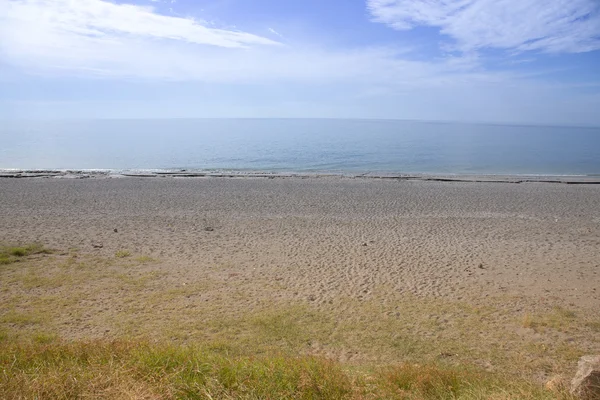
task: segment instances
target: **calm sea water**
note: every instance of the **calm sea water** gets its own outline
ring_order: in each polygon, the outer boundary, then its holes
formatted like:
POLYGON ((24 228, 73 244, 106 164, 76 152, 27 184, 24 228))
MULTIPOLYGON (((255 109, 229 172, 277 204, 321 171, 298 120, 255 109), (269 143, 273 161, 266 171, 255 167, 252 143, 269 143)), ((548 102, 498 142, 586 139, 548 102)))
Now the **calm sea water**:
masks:
POLYGON ((415 122, 380 120, 287 120, 233 119, 229 120, 128 120, 0 122, 0 169, 189 169, 311 172, 316 171, 347 172, 371 172, 470 174, 546 174, 551 175, 600 174, 600 128, 547 127, 415 122))

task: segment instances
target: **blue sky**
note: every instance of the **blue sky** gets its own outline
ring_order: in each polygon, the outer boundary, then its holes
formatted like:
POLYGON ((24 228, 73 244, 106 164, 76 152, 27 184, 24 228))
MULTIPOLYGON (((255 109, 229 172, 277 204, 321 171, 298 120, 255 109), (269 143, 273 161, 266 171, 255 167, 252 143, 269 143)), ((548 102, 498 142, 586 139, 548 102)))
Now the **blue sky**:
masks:
POLYGON ((0 118, 148 118, 199 117, 282 117, 385 118, 520 123, 600 125, 600 1, 594 0, 121 0, 0 0, 0 118))

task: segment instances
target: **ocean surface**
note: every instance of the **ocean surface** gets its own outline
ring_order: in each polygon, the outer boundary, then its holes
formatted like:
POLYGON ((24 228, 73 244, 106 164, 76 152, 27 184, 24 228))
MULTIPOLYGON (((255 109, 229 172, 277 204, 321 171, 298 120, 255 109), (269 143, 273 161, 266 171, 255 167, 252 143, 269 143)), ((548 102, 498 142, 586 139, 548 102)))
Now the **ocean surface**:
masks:
POLYGON ((172 120, 6 121, 0 121, 0 169, 41 169, 192 170, 299 172, 367 173, 372 172, 440 174, 561 175, 600 175, 600 128, 497 125, 376 120, 258 119, 237 119, 209 120, 180 119, 172 120))

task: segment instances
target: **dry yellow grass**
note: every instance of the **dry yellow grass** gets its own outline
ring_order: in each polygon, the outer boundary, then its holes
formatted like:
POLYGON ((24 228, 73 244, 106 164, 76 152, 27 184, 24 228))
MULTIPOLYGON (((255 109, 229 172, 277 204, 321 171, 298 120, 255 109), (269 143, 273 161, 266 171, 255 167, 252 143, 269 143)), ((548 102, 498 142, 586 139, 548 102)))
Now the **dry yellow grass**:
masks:
MULTIPOLYGON (((385 286, 365 300, 339 296, 328 307, 316 307, 309 301, 298 303, 272 296, 278 289, 270 281, 235 281, 235 276, 225 275, 222 279, 199 276, 196 281, 181 282, 157 261, 141 255, 105 258, 73 252, 49 254, 39 249, 0 267, 0 358, 4 372, 0 386, 0 398, 54 398, 94 397, 99 398, 303 398, 493 399, 569 397, 547 391, 535 377, 567 373, 577 358, 588 350, 576 341, 562 340, 559 334, 581 336, 594 332, 596 320, 573 310, 561 308, 531 312, 521 321, 503 308, 440 299, 398 295, 392 302, 385 286), (258 284, 262 297, 256 296, 258 284)), ((504 297, 502 305, 516 300, 504 297)))
POLYGON ((515 381, 468 369, 436 365, 419 365, 411 364, 365 369, 349 368, 339 363, 315 357, 297 357, 277 355, 249 357, 227 356, 209 348, 126 341, 102 341, 63 343, 56 341, 49 344, 44 339, 43 343, 15 344, 0 343, 0 366, 4 372, 0 376, 0 396, 4 399, 61 399, 84 398, 113 399, 415 399, 571 399, 568 395, 549 391, 523 381, 515 381))

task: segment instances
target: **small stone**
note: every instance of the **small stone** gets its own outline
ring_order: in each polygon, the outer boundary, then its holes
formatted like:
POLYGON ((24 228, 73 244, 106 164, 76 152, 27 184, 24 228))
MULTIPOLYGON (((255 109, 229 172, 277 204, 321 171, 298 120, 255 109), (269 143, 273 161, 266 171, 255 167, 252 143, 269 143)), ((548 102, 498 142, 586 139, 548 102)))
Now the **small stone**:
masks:
POLYGON ((93 247, 98 249, 103 248, 103 244, 99 243, 93 243, 92 245, 93 247))
POLYGON ((317 298, 313 295, 310 295, 308 298, 309 301, 315 301, 316 299, 317 298))
POLYGON ((210 227, 205 227, 204 230, 210 232, 214 231, 214 228, 210 227))
POLYGON ((478 266, 479 269, 484 269, 484 267, 482 263, 481 262, 478 266))
POLYGON ((116 227, 114 230, 114 233, 118 233, 118 229, 116 227))
POLYGON ((578 369, 576 374, 571 383, 571 393, 583 400, 595 400, 600 399, 600 355, 595 356, 587 356, 581 357, 578 363, 578 369))

